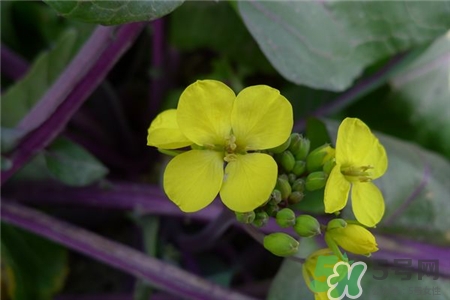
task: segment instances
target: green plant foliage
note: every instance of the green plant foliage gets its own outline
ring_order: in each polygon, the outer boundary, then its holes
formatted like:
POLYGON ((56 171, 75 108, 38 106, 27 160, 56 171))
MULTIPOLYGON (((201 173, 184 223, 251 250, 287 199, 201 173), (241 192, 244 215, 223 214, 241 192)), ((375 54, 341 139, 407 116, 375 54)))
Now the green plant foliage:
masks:
POLYGON ((447 31, 450 25, 450 5, 447 1, 431 2, 397 1, 398 2, 372 1, 351 2, 339 1, 322 2, 292 1, 288 2, 280 1, 273 2, 241 1, 237 4, 245 23, 271 63, 285 78, 295 83, 332 91, 341 91, 349 87, 366 67, 382 59, 404 51, 418 45, 422 45, 430 42, 447 31))
POLYGON ((84 22, 101 24, 106 25, 115 25, 133 22, 146 21, 150 21, 163 16, 171 12, 183 3, 183 0, 163 1, 152 0, 138 1, 106 1, 98 0, 84 1, 46 0, 45 2, 57 11, 62 16, 84 22))
POLYGON ((2 259, 7 271, 7 290, 12 300, 51 300, 55 294, 62 288, 68 271, 67 264, 67 250, 63 247, 40 237, 2 222, 1 225, 1 241, 2 259))
POLYGON ((68 185, 75 186, 83 186, 88 185, 103 178, 108 173, 108 169, 104 166, 93 156, 83 148, 69 140, 60 138, 51 144, 44 153, 47 168, 54 177, 68 185))

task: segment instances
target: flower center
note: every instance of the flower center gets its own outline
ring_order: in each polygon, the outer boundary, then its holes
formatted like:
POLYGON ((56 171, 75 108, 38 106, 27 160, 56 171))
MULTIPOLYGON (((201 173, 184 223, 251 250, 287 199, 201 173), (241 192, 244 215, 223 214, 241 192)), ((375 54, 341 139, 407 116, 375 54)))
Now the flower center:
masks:
POLYGON ((373 169, 373 166, 362 166, 360 167, 350 166, 348 167, 341 167, 341 173, 345 176, 348 181, 353 182, 370 182, 372 179, 371 172, 368 172, 368 170, 373 169))

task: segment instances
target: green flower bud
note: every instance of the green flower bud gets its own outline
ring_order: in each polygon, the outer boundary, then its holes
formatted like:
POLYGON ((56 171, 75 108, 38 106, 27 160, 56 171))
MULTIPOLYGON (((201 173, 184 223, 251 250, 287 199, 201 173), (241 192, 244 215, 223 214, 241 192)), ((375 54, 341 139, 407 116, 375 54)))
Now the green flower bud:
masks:
POLYGON ((312 237, 316 235, 321 234, 320 225, 320 224, 317 219, 309 215, 302 215, 296 218, 296 222, 294 226, 294 229, 299 236, 304 237, 312 237))
POLYGON ((290 172, 293 168, 295 163, 295 158, 293 154, 289 151, 287 150, 279 154, 278 153, 275 157, 276 159, 280 164, 286 172, 290 172))
POLYGON ((327 227, 327 231, 340 228, 345 228, 347 226, 347 222, 343 219, 337 218, 328 222, 327 227))
POLYGON ((299 242, 289 235, 284 233, 273 233, 264 237, 263 244, 266 249, 275 255, 283 257, 290 256, 296 254, 299 246, 299 242))
POLYGON ((253 225, 257 227, 261 227, 267 224, 267 223, 269 219, 269 215, 264 211, 260 211, 256 213, 255 221, 254 219, 253 224, 253 225))
POLYGON ((288 180, 291 185, 294 183, 297 178, 297 176, 295 174, 291 173, 288 175, 288 180))
POLYGON ((305 189, 305 180, 301 178, 297 178, 291 186, 292 187, 292 191, 296 191, 303 192, 305 189))
POLYGON ((274 189, 271 194, 271 200, 278 204, 279 203, 282 201, 282 195, 280 191, 276 189, 274 189))
POLYGON ((282 199, 284 200, 288 199, 288 198, 291 193, 291 187, 288 181, 287 177, 287 175, 285 179, 283 176, 279 176, 277 180, 277 183, 275 188, 281 192, 282 199))
POLYGON ((236 218, 239 222, 247 224, 252 223, 255 219, 255 212, 253 211, 249 212, 241 213, 239 212, 235 212, 236 218))
POLYGON ((287 150, 290 145, 291 141, 291 137, 289 137, 284 143, 274 148, 268 150, 271 152, 276 154, 281 153, 286 150, 287 150))
POLYGON ((299 149, 300 146, 299 141, 302 139, 302 135, 298 133, 292 133, 290 137, 291 141, 290 145, 288 149, 295 155, 299 149))
POLYGON ((270 201, 265 207, 265 212, 270 216, 276 216, 279 210, 279 207, 276 202, 272 201, 270 201))
POLYGON ((302 160, 297 160, 295 163, 293 168, 291 172, 297 176, 299 176, 303 174, 306 170, 306 162, 302 160))
POLYGON ((300 138, 294 147, 296 151, 291 151, 293 152, 296 159, 297 160, 305 160, 310 150, 310 140, 300 135, 300 138))
POLYGON ((295 204, 301 201, 304 197, 304 196, 303 192, 297 191, 293 191, 289 196, 288 200, 289 204, 295 204))
POLYGON ((333 148, 328 144, 324 144, 324 145, 314 150, 307 156, 306 161, 306 166, 308 171, 310 172, 317 171, 317 170, 322 169, 323 166, 329 159, 334 158, 335 154, 335 149, 333 148))
POLYGON ((325 187, 327 180, 327 174, 322 171, 317 171, 319 172, 314 172, 309 174, 306 179, 305 186, 308 191, 312 191, 320 189, 324 187, 325 187))
POLYGON ((324 172, 329 175, 336 164, 336 162, 334 158, 333 158, 331 159, 330 159, 324 164, 323 169, 324 172))
POLYGON ((295 223, 295 218, 296 218, 295 214, 291 209, 287 208, 282 208, 276 215, 276 221, 279 226, 283 228, 286 228, 294 225, 295 223))

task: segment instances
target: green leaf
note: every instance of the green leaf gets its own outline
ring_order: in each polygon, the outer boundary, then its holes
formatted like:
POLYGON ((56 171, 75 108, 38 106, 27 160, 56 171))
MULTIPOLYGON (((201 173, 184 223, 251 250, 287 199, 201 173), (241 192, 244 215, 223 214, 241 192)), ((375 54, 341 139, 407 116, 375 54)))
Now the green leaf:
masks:
POLYGON ((114 25, 134 22, 149 21, 156 19, 168 14, 174 10, 184 2, 184 0, 173 0, 169 1, 153 0, 138 1, 134 0, 128 1, 104 1, 100 0, 82 1, 50 0, 43 1, 64 17, 71 18, 80 21, 90 23, 94 23, 106 25, 114 25))
MULTIPOLYGON (((373 182, 381 189, 384 196, 386 207, 385 215, 377 226, 377 230, 393 233, 397 232, 403 236, 408 236, 437 244, 448 244, 448 228, 450 228, 450 207, 448 203, 448 195, 450 195, 450 162, 443 157, 418 146, 380 133, 375 133, 387 151, 389 165, 386 174, 373 182)), ((327 122, 327 127, 334 140, 336 136, 338 124, 331 122, 327 122)), ((351 217, 351 210, 350 205, 343 212, 344 217, 351 217)))
POLYGON ((68 185, 75 186, 85 186, 103 178, 108 173, 108 169, 104 166, 93 156, 83 148, 69 140, 60 138, 51 144, 44 153, 47 167, 50 172, 54 177, 68 185))
POLYGON ((391 86, 393 90, 390 100, 395 105, 395 109, 409 125, 414 127, 414 139, 418 141, 422 144, 439 151, 450 158, 450 72, 450 32, 442 37, 431 45, 424 53, 411 63, 391 80, 391 86))
POLYGON ((446 1, 423 2, 411 1, 362 1, 358 2, 338 1, 325 2, 321 1, 239 1, 238 7, 246 25, 273 66, 287 79, 295 83, 326 90, 341 91, 349 87, 368 65, 419 45, 427 44, 446 32, 450 26, 450 3, 446 1))
POLYGON ((6 92, 1 98, 1 104, 2 108, 1 115, 1 126, 13 128, 44 94, 47 90, 57 78, 62 71, 70 61, 75 51, 75 46, 77 38, 77 32, 74 30, 68 30, 58 41, 53 49, 38 56, 26 76, 10 88, 6 92))
POLYGON ((306 128, 306 136, 310 141, 311 142, 310 147, 311 151, 323 145, 331 142, 325 123, 320 120, 316 118, 309 118, 307 119, 306 128))
POLYGON ((12 300, 48 300, 53 299, 53 295, 59 291, 63 285, 68 271, 67 264, 67 250, 60 246, 30 233, 1 222, 1 241, 2 259, 5 264, 7 272, 8 291, 12 300))

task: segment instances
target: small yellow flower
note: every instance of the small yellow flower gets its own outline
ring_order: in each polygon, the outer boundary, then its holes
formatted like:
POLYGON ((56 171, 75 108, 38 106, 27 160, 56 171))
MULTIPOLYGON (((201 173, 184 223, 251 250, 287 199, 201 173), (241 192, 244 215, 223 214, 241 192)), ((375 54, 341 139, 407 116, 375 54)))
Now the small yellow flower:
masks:
POLYGON ((327 230, 325 236, 331 238, 336 244, 342 248, 347 251, 355 254, 368 255, 374 252, 378 251, 377 244, 375 238, 370 231, 359 225, 355 224, 347 224, 346 227, 334 228, 330 230, 327 230))
POLYGON ((366 125, 361 120, 354 118, 346 118, 341 124, 338 130, 335 155, 336 165, 330 173, 325 189, 324 200, 325 212, 329 213, 333 213, 344 208, 347 202, 349 192, 351 187, 352 206, 353 212, 357 220, 361 223, 369 227, 375 226, 381 219, 384 213, 385 208, 383 196, 380 191, 371 181, 383 175, 387 168, 388 162, 386 153, 384 148, 366 125))
POLYGON ((209 205, 219 193, 224 204, 235 212, 247 212, 253 210, 267 201, 276 183, 277 173, 277 165, 271 155, 256 152, 281 145, 289 138, 293 124, 292 105, 276 89, 263 85, 249 87, 243 90, 237 95, 225 84, 212 80, 202 80, 188 86, 181 95, 177 110, 163 111, 151 124, 148 133, 148 145, 164 149, 175 149, 191 145, 193 149, 178 155, 169 162, 164 174, 164 189, 169 198, 185 212, 197 211, 209 205))

